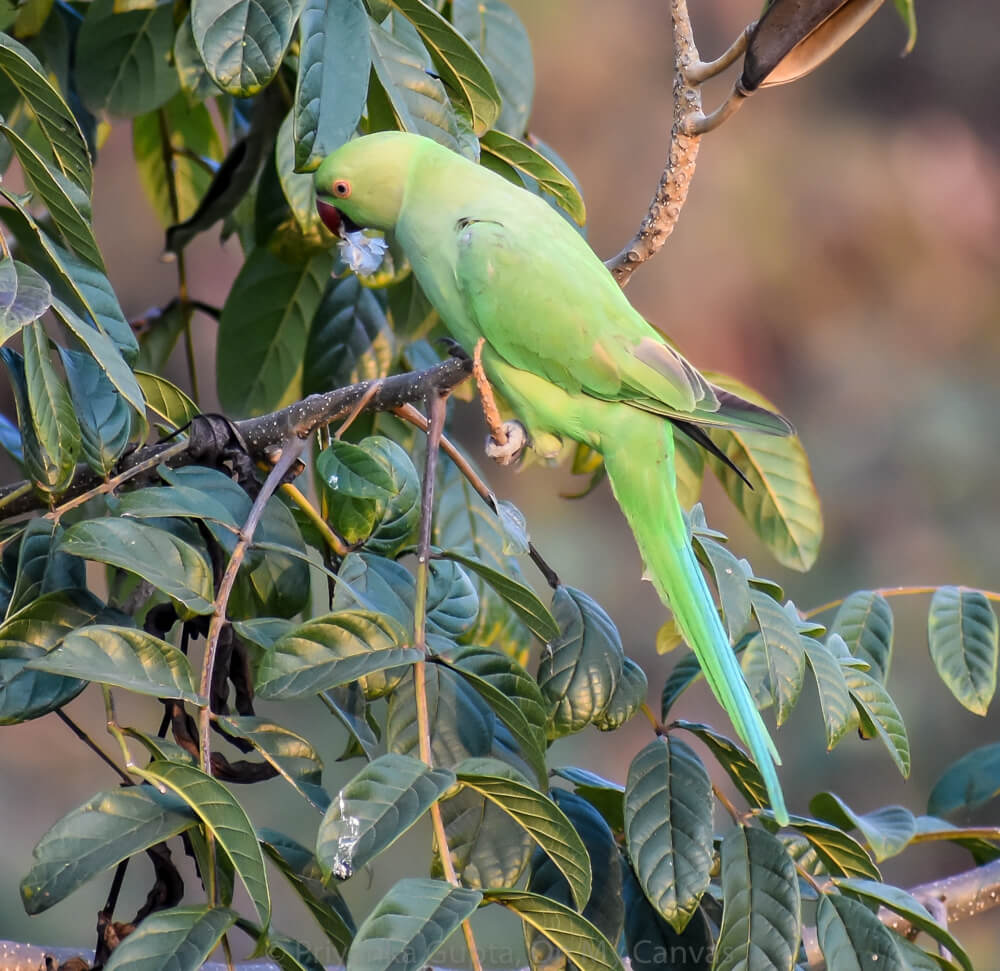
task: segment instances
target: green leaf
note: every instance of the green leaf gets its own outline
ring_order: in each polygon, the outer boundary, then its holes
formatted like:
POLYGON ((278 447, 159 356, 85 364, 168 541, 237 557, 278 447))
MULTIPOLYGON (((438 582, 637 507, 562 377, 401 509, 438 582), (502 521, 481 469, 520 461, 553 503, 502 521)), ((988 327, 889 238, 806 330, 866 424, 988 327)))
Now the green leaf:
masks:
POLYGON ((938 924, 922 904, 906 891, 874 881, 850 878, 834 881, 840 889, 860 898, 864 901, 883 906, 895 912, 927 934, 950 951, 952 955, 966 971, 973 971, 973 966, 968 955, 947 929, 938 924))
POLYGON ((396 341, 378 293, 362 285, 354 273, 340 279, 331 279, 310 326, 302 383, 304 393, 322 393, 338 387, 387 376, 396 356, 396 341))
POLYGON ((432 7, 418 0, 389 0, 393 7, 404 15, 415 26, 429 53, 435 68, 453 98, 459 98, 462 110, 471 117, 473 131, 480 136, 492 127, 501 111, 501 97, 491 73, 477 52, 461 34, 432 7))
POLYGON ((462 785, 477 792, 498 806, 521 826, 548 856, 567 880, 577 907, 582 909, 591 896, 591 871, 586 849, 578 834, 564 814, 553 802, 530 786, 512 779, 466 771, 460 766, 456 777, 462 785))
POLYGON ((196 45, 192 27, 190 10, 181 21, 174 39, 173 58, 182 89, 192 102, 200 102, 214 96, 219 92, 214 81, 208 73, 196 45))
POLYGON ((248 97, 261 91, 275 76, 287 50, 295 24, 304 5, 303 0, 194 0, 191 13, 194 38, 198 50, 210 75, 225 92, 236 97, 248 97))
POLYGON ((354 922, 346 903, 335 886, 324 886, 324 875, 312 852, 282 833, 268 829, 260 829, 257 835, 265 852, 277 866, 306 906, 330 941, 334 944, 341 956, 347 953, 356 931, 354 922))
POLYGON ((713 971, 733 971, 746 968, 793 968, 798 953, 801 925, 798 880, 794 865, 780 841, 764 830, 736 827, 726 836, 721 847, 723 896, 725 901, 722 924, 713 962, 713 971))
POLYGON ((598 717, 610 702, 622 672, 624 656, 618 631, 607 613, 584 592, 560 585, 553 596, 553 614, 562 633, 551 641, 543 653, 537 676, 539 687, 549 706, 550 738, 578 731, 598 717))
POLYGON ((135 375, 141 389, 149 410, 175 427, 178 428, 186 424, 199 414, 200 410, 186 393, 166 379, 158 375, 143 371, 136 371, 135 375))
POLYGON ((904 723, 898 709, 882 684, 865 673, 849 666, 843 666, 844 674, 852 699, 865 727, 873 734, 877 734, 882 740, 903 777, 908 777, 911 765, 909 743, 904 723))
POLYGON ((516 913, 523 921, 541 933, 583 971, 623 971, 623 966, 614 948, 604 935, 586 919, 567 906, 543 896, 525 891, 502 889, 486 891, 483 895, 485 903, 498 903, 516 913))
POLYGON ((449 559, 461 564, 473 572, 493 589, 515 612, 534 633, 544 642, 552 641, 559 637, 560 629, 554 617, 529 587, 494 569, 467 554, 453 550, 444 550, 434 554, 441 558, 449 559))
POLYGON ((368 106, 370 126, 373 116, 384 122, 380 127, 395 127, 429 137, 457 151, 461 148, 457 119, 443 83, 427 72, 431 67, 430 57, 414 30, 410 45, 374 21, 370 21, 370 30, 373 78, 378 84, 370 84, 368 106))
POLYGON ((393 843, 415 824, 441 795, 455 784, 455 774, 447 769, 433 769, 420 760, 403 755, 388 753, 369 763, 343 787, 321 822, 317 838, 316 858, 323 870, 340 880, 348 879, 393 843))
POLYGON ((766 787, 759 770, 756 765, 743 750, 730 739, 714 730, 710 726, 678 719, 673 722, 675 726, 690 732, 706 745, 732 780, 734 784, 750 805, 764 808, 769 805, 766 787))
MULTIPOLYGON (((823 532, 822 517, 806 454, 798 438, 794 436, 784 437, 746 430, 712 429, 708 433, 718 447, 748 478, 751 488, 730 468, 710 455, 708 460, 727 493, 752 529, 782 565, 797 570, 808 570, 815 561, 823 532)), ((774 405, 755 391, 727 376, 712 374, 710 380, 758 405, 774 410, 774 405)))
POLYGON ((316 192, 313 177, 308 174, 298 172, 295 168, 295 157, 296 149, 293 139, 293 113, 289 112, 285 117, 279 129, 275 146, 275 166, 282 192, 300 233, 306 238, 319 232, 320 221, 316 200, 316 192))
POLYGON ((186 94, 179 92, 159 109, 142 114, 134 119, 132 127, 133 152, 141 185, 163 227, 191 218, 207 189, 211 180, 211 173, 190 154, 208 160, 219 160, 222 156, 222 146, 207 107, 201 104, 191 104, 186 94), (173 181, 176 210, 168 184, 173 181), (169 173, 165 159, 169 153, 171 157, 169 173))
MULTIPOLYGON (((128 446, 132 428, 133 411, 95 360, 88 354, 59 348, 71 399, 80 427, 82 456, 90 468, 103 478, 109 478, 117 462, 128 446)), ((92 329, 94 336, 104 336, 92 329)))
POLYGON ((217 536, 230 553, 235 543, 239 524, 230 509, 212 495, 190 486, 173 485, 169 486, 149 486, 125 494, 119 499, 116 511, 118 515, 141 519, 173 517, 187 517, 228 525, 229 531, 219 530, 217 536))
POLYGON ((297 398, 309 325, 317 309, 333 264, 333 251, 319 250, 298 265, 286 264, 264 246, 253 250, 234 282, 220 319, 217 355, 217 376, 220 398, 227 412, 241 417, 268 412, 297 398))
POLYGON ((212 611, 214 598, 211 566, 199 550, 164 529, 127 519, 96 519, 77 523, 67 530, 60 547, 63 551, 72 555, 109 564, 135 573, 195 613, 206 614, 212 611))
POLYGON ((931 656, 939 675, 962 705, 974 713, 985 716, 996 689, 999 626, 994 612, 986 596, 978 590, 947 586, 938 589, 933 596, 928 617, 928 642, 931 656))
POLYGON ((299 66, 293 111, 294 125, 295 169, 308 172, 317 168, 322 160, 350 138, 357 128, 366 100, 371 62, 371 52, 368 16, 362 0, 305 0, 299 20, 299 66))
POLYGON ((532 768, 540 786, 545 787, 547 776, 545 761, 545 712, 544 703, 536 683, 516 661, 498 652, 483 648, 466 648, 450 659, 441 659, 444 663, 468 680, 508 728, 519 745, 522 755, 532 768))
POLYGON ((777 702, 777 722, 779 726, 785 722, 797 702, 803 686, 806 659, 794 616, 794 606, 784 608, 769 596, 754 589, 750 594, 753 612, 760 627, 760 633, 767 662, 769 687, 770 692, 777 702))
POLYGON ((712 571, 724 616, 727 631, 732 641, 737 642, 748 626, 751 616, 751 592, 747 576, 740 566, 738 558, 726 547, 719 542, 702 535, 694 534, 693 541, 695 552, 700 548, 712 571))
POLYGON ((624 657, 622 675, 606 708, 594 722, 595 727, 602 731, 614 731, 637 714, 645 702, 648 689, 648 681, 642 668, 630 658, 624 657))
POLYGON ((80 429, 68 390, 57 373, 51 360, 48 339, 40 323, 36 321, 26 327, 23 334, 25 383, 33 433, 38 444, 38 464, 31 475, 36 485, 46 492, 61 493, 72 481, 80 445, 80 429))
POLYGON ((838 610, 830 630, 830 634, 839 634, 843 639, 851 655, 866 661, 870 664, 870 674, 878 680, 884 682, 888 676, 893 644, 893 615, 891 606, 882 595, 874 591, 862 590, 848 596, 838 610))
POLYGON ((879 871, 862 845, 856 840, 838 827, 812 819, 791 815, 790 824, 803 835, 821 863, 826 872, 834 876, 860 877, 878 880, 881 878, 879 871))
POLYGON ((577 187, 557 166, 527 144, 509 135, 494 130, 485 134, 480 141, 483 153, 536 181, 541 191, 553 195, 560 206, 581 226, 586 222, 586 209, 577 187))
POLYGON ((248 742, 289 784, 322 813, 329 807, 330 799, 322 785, 322 760, 312 744, 302 736, 266 718, 254 716, 219 716, 216 723, 228 734, 248 742))
POLYGON ((845 971, 908 971, 908 964, 903 960, 895 943, 892 932, 863 904, 839 894, 824 894, 820 896, 816 919, 819 945, 829 967, 845 971))
POLYGON ((143 919, 136 929, 119 943, 104 966, 109 971, 196 971, 204 964, 228 929, 234 925, 238 917, 237 913, 227 908, 202 906, 184 906, 154 912, 143 919))
POLYGON ((661 711, 660 720, 665 723, 668 719, 669 713, 673 705, 688 686, 703 675, 701 667, 696 657, 691 653, 686 653, 675 665, 664 684, 663 690, 661 694, 661 711))
POLYGON ((915 46, 917 38, 917 24, 916 20, 914 0, 894 0, 894 5, 907 30, 907 40, 902 53, 904 55, 911 53, 915 46))
POLYGON ((255 674, 257 696, 278 700, 311 695, 338 685, 349 683, 366 674, 419 660, 422 653, 407 646, 408 636, 401 626, 390 617, 362 610, 343 610, 303 624, 280 639, 257 662, 255 674))
POLYGON ((202 707, 208 702, 198 694, 189 660, 183 653, 165 641, 138 629, 109 626, 92 626, 69 634, 60 645, 43 657, 28 663, 30 668, 125 688, 130 691, 155 697, 176 698, 202 707))
POLYGON ((551 769, 552 775, 565 779, 573 784, 575 793, 579 795, 592 805, 599 812, 614 833, 624 833, 624 787, 589 771, 571 766, 564 766, 551 769))
POLYGON ((132 786, 99 793, 66 815, 46 832, 34 849, 31 869, 21 882, 20 891, 26 912, 32 915, 40 913, 62 900, 92 878, 129 857, 182 832, 194 825, 196 818, 183 801, 172 795, 164 795, 147 786, 132 786))
POLYGON ((266 925, 270 918, 270 899, 264 861, 252 825, 241 805, 223 784, 192 766, 159 761, 154 761, 143 770, 133 770, 159 787, 166 787, 183 799, 200 818, 206 829, 222 848, 235 868, 248 892, 262 924, 266 925))
POLYGON ((533 56, 529 36, 516 12, 501 0, 452 0, 452 20, 456 28, 479 53, 492 74, 501 97, 502 107, 495 127, 518 138, 524 133, 531 110, 535 82, 533 56))
POLYGON ((917 831, 916 818, 902 806, 888 806, 863 815, 856 814, 841 798, 830 792, 822 792, 813 797, 810 802, 810 810, 817 816, 847 830, 854 828, 859 829, 879 862, 898 854, 910 843, 917 831))
POLYGON ((170 60, 174 36, 173 4, 167 0, 157 0, 146 7, 117 12, 115 0, 92 0, 77 37, 75 76, 82 100, 94 114, 103 112, 130 117, 154 110, 169 100, 179 90, 179 77, 170 60))
POLYGON ((444 942, 476 909, 483 898, 480 891, 456 887, 439 880, 409 878, 398 881, 374 908, 358 930, 348 956, 347 971, 413 971, 423 967, 444 942))
POLYGON ((57 547, 64 531, 62 527, 48 519, 36 518, 28 521, 22 534, 17 556, 17 569, 6 612, 7 617, 13 616, 24 607, 45 594, 63 590, 86 589, 85 567, 78 559, 58 552, 52 548, 57 547))
POLYGON ((828 751, 833 749, 845 736, 857 720, 857 713, 852 703, 843 669, 827 646, 811 638, 802 638, 806 659, 815 679, 825 728, 828 751))
POLYGON ((317 471, 329 489, 355 498, 372 499, 386 499, 394 490, 392 481, 385 469, 365 450, 359 446, 335 439, 316 458, 317 471))
POLYGON ((31 51, 6 34, 0 34, 0 69, 29 105, 62 173, 73 180, 88 194, 91 190, 93 177, 91 160, 86 141, 75 116, 58 91, 50 82, 46 70, 31 51))
POLYGON ((992 743, 977 748, 965 754, 945 770, 935 783, 928 798, 928 814, 946 817, 960 810, 971 811, 987 803, 1000 793, 1000 743, 992 743))
POLYGON ((23 327, 42 316, 51 304, 51 288, 45 279, 28 265, 5 257, 0 262, 0 345, 20 332, 23 327))
POLYGON ((712 863, 712 795, 710 779, 698 756, 683 741, 662 735, 648 744, 635 757, 630 765, 625 793, 625 833, 629 855, 646 896, 658 911, 678 932, 682 931, 694 913, 709 883, 712 863))

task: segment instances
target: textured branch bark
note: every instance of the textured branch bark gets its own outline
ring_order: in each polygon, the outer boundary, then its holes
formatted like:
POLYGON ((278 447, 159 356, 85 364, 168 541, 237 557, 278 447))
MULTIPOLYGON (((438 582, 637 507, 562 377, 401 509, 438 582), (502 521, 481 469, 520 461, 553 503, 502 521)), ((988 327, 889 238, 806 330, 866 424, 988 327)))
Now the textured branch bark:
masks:
MULTIPOLYGON (((276 450, 293 436, 305 438, 318 427, 340 419, 351 412, 371 390, 374 381, 366 381, 325 393, 312 395, 281 410, 260 417, 234 422, 233 427, 246 445, 249 457, 255 461, 272 461, 276 450)), ((472 360, 455 357, 424 370, 396 375, 384 379, 365 405, 367 411, 391 411, 405 404, 423 401, 429 392, 450 390, 467 379, 472 373, 472 360)), ((5 504, 3 499, 23 489, 25 481, 0 488, 0 522, 29 512, 49 508, 47 499, 32 491, 15 496, 5 504)), ((145 446, 124 457, 117 472, 124 472, 155 459, 159 455, 175 448, 176 441, 145 446)), ((84 464, 77 467, 72 484, 60 498, 66 502, 100 486, 103 480, 84 464)), ((199 459, 198 453, 190 448, 171 456, 168 463, 173 467, 195 464, 199 459)), ((155 477, 155 462, 153 468, 143 476, 155 477)))
POLYGON ((655 255, 672 232, 686 199, 694 173, 701 135, 688 134, 687 121, 692 114, 701 114, 702 102, 700 88, 687 72, 701 63, 694 41, 686 0, 670 0, 673 40, 674 68, 673 91, 673 117, 667 159, 659 184, 645 216, 636 234, 615 257, 607 261, 606 265, 620 286, 624 287, 635 269, 655 255))

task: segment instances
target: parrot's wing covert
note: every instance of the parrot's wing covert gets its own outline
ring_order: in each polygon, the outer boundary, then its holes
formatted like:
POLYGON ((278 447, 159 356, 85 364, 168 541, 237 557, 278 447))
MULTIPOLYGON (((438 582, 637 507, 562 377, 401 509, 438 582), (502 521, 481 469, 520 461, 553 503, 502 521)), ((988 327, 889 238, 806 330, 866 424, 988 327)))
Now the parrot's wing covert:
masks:
POLYGON ((535 373, 570 393, 583 393, 603 399, 624 401, 649 411, 696 417, 699 412, 715 412, 719 402, 710 383, 666 342, 632 307, 587 244, 572 231, 550 233, 551 226, 513 228, 491 219, 462 219, 457 226, 456 283, 466 309, 495 352, 514 367, 535 373))

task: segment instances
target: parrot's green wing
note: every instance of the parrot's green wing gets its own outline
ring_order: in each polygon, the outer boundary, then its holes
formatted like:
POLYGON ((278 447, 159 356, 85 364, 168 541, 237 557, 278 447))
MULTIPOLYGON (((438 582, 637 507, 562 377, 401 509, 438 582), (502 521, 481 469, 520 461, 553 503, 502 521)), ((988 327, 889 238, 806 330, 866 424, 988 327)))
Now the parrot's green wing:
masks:
POLYGON ((540 375, 571 394, 581 393, 605 400, 619 401, 650 412, 707 425, 751 427, 777 434, 788 434, 791 426, 780 416, 715 387, 636 312, 585 242, 558 217, 540 226, 519 216, 516 225, 493 219, 460 218, 457 225, 456 283, 466 311, 495 352, 511 366, 540 375))

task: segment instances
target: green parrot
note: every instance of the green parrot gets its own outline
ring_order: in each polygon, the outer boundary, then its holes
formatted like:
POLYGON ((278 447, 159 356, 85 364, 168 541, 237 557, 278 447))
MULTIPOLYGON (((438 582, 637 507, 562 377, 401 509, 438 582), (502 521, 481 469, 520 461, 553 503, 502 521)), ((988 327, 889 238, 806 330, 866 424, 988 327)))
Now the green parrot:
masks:
POLYGON ((482 368, 520 421, 533 449, 545 458, 557 454, 566 438, 588 445, 602 455, 613 492, 631 528, 653 584, 696 655, 707 680, 762 772, 775 816, 784 824, 788 817, 774 764, 781 761, 746 683, 693 550, 676 490, 673 431, 680 430, 719 455, 702 426, 745 428, 786 436, 793 429, 782 417, 712 385, 637 312, 583 237, 543 199, 422 136, 388 131, 352 140, 324 159, 315 176, 319 210, 328 228, 345 236, 367 227, 388 233, 409 260, 417 280, 456 341, 470 351, 483 337, 482 368))

